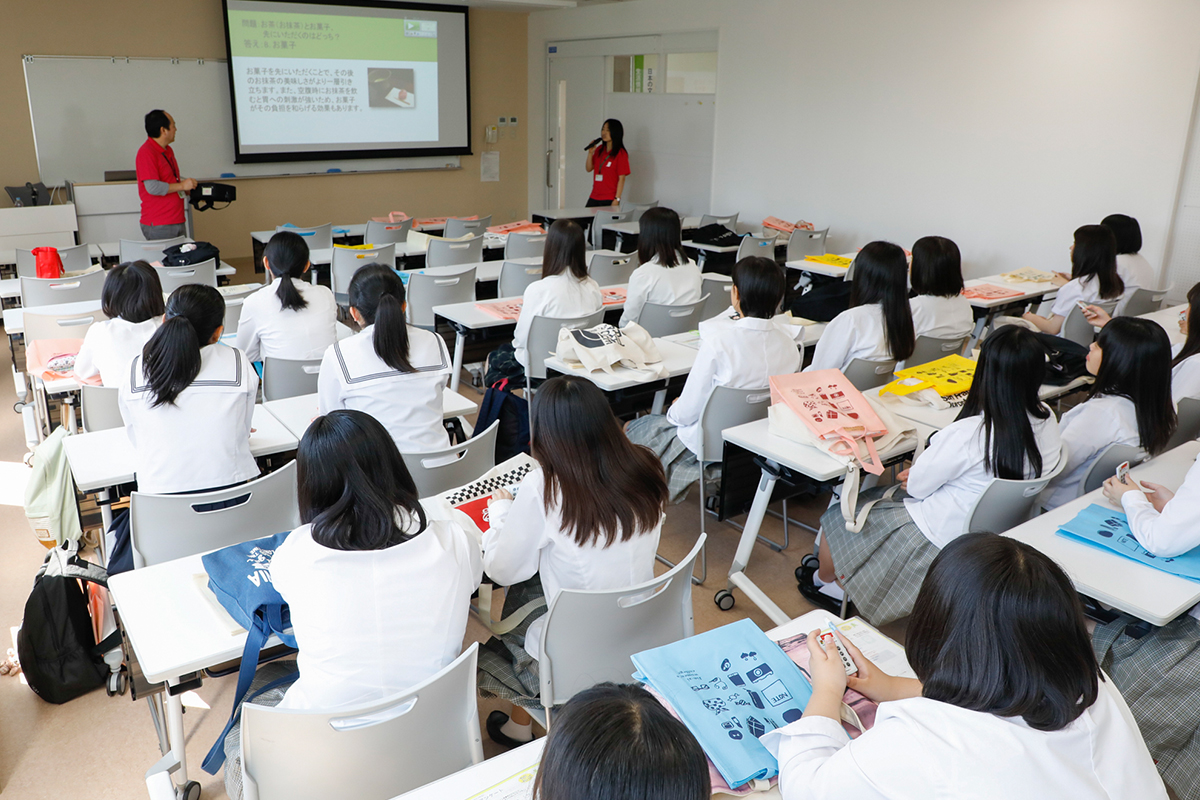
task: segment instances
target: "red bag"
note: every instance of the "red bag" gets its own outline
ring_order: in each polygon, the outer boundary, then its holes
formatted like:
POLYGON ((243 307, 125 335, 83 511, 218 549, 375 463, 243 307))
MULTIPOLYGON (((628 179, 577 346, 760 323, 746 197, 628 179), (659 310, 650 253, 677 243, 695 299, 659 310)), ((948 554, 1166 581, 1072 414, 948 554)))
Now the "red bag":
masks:
POLYGON ((61 277, 63 272, 63 265, 57 249, 53 247, 39 247, 32 250, 36 265, 36 277, 40 279, 56 279, 61 277))

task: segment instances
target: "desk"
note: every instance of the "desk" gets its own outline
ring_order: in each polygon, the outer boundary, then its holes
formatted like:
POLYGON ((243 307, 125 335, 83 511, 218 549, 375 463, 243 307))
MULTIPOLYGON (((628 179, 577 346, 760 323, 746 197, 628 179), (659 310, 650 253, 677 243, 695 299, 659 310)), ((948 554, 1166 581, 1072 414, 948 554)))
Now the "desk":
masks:
POLYGON ((557 209, 544 209, 531 212, 531 219, 536 222, 540 219, 552 221, 559 219, 568 219, 589 221, 594 218, 598 212, 614 212, 619 211, 619 206, 597 206, 595 207, 569 207, 557 209))
POLYGON ((975 327, 967 346, 968 350, 973 349, 977 344, 984 330, 991 326, 994 318, 1000 311, 1014 305, 1027 306, 1032 303, 1041 301, 1046 295, 1057 291, 1058 287, 1049 281, 1041 282, 1008 282, 1000 274, 965 281, 965 286, 970 287, 989 284, 1021 293, 1014 296, 995 299, 969 299, 970 306, 983 312, 976 321, 975 327))
POLYGON ((1166 331, 1172 345, 1182 344, 1187 337, 1180 331, 1180 314, 1188 309, 1188 304, 1182 304, 1165 308, 1141 316, 1157 323, 1166 331))
MULTIPOLYGON (((316 393, 263 402, 262 407, 278 420, 296 439, 302 438, 311 422, 318 414, 318 397, 316 393)), ((443 394, 443 418, 448 419, 476 412, 477 404, 456 392, 447 390, 443 394)))
MULTIPOLYGON (((1156 625, 1165 625, 1200 601, 1200 583, 1163 572, 1095 546, 1057 534, 1057 528, 1072 518, 1085 507, 1093 503, 1112 508, 1098 489, 1031 520, 1003 534, 1031 545, 1055 560, 1065 571, 1079 592, 1156 625)), ((1188 442, 1132 470, 1131 475, 1140 480, 1146 480, 1176 489, 1200 452, 1200 442, 1188 442)))
MULTIPOLYGON (((100 312, 101 304, 99 300, 91 300, 66 303, 49 304, 28 309, 34 313, 57 315, 75 315, 96 312, 99 318, 106 319, 100 312)), ((2 317, 5 332, 11 340, 14 336, 23 334, 24 313, 27 309, 18 307, 3 309, 2 317)))
MULTIPOLYGON (((636 237, 640 234, 640 221, 627 221, 625 222, 609 223, 602 226, 604 231, 613 231, 616 235, 616 249, 620 252, 623 248, 625 236, 636 237)), ((701 218, 697 216, 691 216, 681 219, 681 230, 698 229, 701 218)))
MULTIPOLYGON (((849 271, 849 267, 844 267, 811 261, 804 259, 785 261, 785 267, 808 273, 844 279, 849 271)), ((840 256, 853 260, 858 253, 847 253, 840 256)))
POLYGON ((695 340, 695 334, 689 332, 660 338, 654 340, 662 358, 661 366, 667 371, 667 377, 647 380, 645 373, 618 365, 612 373, 601 371, 590 372, 579 366, 569 364, 555 355, 546 358, 545 362, 548 374, 552 370, 559 373, 579 376, 586 378, 606 393, 641 387, 651 387, 662 384, 655 392, 651 413, 662 414, 667 390, 673 380, 686 377, 694 364, 698 351, 696 347, 679 342, 695 340))

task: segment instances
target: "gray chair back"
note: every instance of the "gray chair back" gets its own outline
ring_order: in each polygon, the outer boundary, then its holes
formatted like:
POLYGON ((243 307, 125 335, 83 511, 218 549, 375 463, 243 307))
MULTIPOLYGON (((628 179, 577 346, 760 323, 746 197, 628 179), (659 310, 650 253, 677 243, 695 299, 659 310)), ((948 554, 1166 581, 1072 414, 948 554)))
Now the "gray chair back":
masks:
POLYGON ((191 284, 197 284, 211 286, 215 288, 217 284, 216 270, 218 265, 214 258, 203 262, 183 266, 159 267, 154 267, 159 277, 163 292, 168 295, 181 286, 191 284))
POLYGON ((497 288, 497 297, 521 297, 528 286, 542 278, 542 268, 540 264, 534 265, 505 260, 502 265, 497 288))
POLYGON ((711 224, 720 224, 734 231, 740 212, 728 216, 705 214, 701 216, 699 227, 704 227, 711 224))
POLYGON ((475 481, 495 466, 495 449, 498 432, 499 420, 495 420, 487 429, 477 433, 466 442, 437 450, 411 453, 400 453, 416 485, 418 496, 423 498, 437 496, 449 490, 475 481))
POLYGON ((297 396, 313 394, 317 392, 319 372, 322 359, 286 359, 266 356, 263 360, 263 400, 270 401, 297 396))
POLYGON ((191 241, 187 236, 182 236, 169 239, 146 241, 119 239, 119 259, 121 263, 140 260, 150 263, 161 260, 165 251, 171 247, 191 241))
POLYGON ((637 321, 651 336, 656 338, 685 332, 697 329, 709 297, 705 295, 698 302, 673 305, 667 305, 655 303, 645 303, 637 321))
POLYGON ((619 207, 620 212, 628 212, 632 215, 630 221, 640 221, 641 216, 649 209, 658 206, 658 201, 654 200, 647 203, 634 203, 622 201, 619 207))
POLYGON ((1093 460, 1080 482, 1078 496, 1082 495, 1099 488, 1106 479, 1115 475, 1116 467, 1127 461, 1132 466, 1142 463, 1150 457, 1141 447, 1114 443, 1102 450, 1093 460))
POLYGON ((1061 454, 1058 465, 1049 473, 1039 478, 1026 480, 1013 480, 993 478, 984 491, 976 500, 965 519, 962 533, 981 532, 1003 533, 1027 521, 1031 516, 1040 494, 1046 487, 1064 468, 1066 460, 1061 454))
POLYGON ((905 362, 905 367, 914 367, 954 354, 961 354, 970 337, 969 336, 948 338, 943 338, 924 336, 918 336, 912 355, 905 362))
POLYGON ((435 325, 434 306, 475 300, 476 267, 468 266, 450 274, 432 274, 416 272, 411 273, 407 288, 407 306, 409 322, 415 326, 432 330, 435 325))
POLYGON ((23 314, 23 337, 27 347, 30 342, 47 339, 82 339, 92 324, 108 319, 101 309, 97 299, 92 310, 67 313, 45 314, 26 310, 23 314))
POLYGON ((700 319, 705 320, 710 319, 723 312, 731 306, 731 294, 733 286, 732 278, 718 273, 708 273, 703 276, 702 283, 702 292, 708 299, 702 311, 700 319))
POLYGON ((589 274, 601 287, 627 284, 633 272, 637 267, 639 262, 637 252, 619 256, 611 256, 601 253, 593 253, 589 266, 589 274))
POLYGON ((700 424, 701 430, 700 452, 696 455, 702 464, 722 460, 724 442, 722 432, 729 428, 766 418, 771 404, 770 387, 755 389, 739 389, 717 385, 707 400, 701 414, 700 424))
POLYGON ((336 247, 332 249, 331 276, 331 287, 337 302, 341 305, 349 304, 348 293, 350 283, 355 273, 361 268, 370 264, 378 263, 394 269, 396 261, 395 252, 396 245, 392 243, 368 249, 359 249, 336 247))
POLYGON ((1165 448, 1169 450, 1187 442, 1200 438, 1200 398, 1187 397, 1180 400, 1177 409, 1177 428, 1165 448))
POLYGON ((527 378, 536 380, 545 379, 547 375, 545 359, 557 350, 559 331, 563 328, 574 329, 589 328, 600 324, 605 316, 603 308, 592 314, 568 318, 535 316, 531 323, 526 345, 526 349, 530 363, 521 365, 525 368, 527 378))
POLYGON ((275 232, 287 231, 303 237, 310 251, 315 250, 327 250, 333 248, 332 222, 312 227, 298 227, 282 225, 276 227, 275 232))
POLYGON ((750 233, 742 237, 736 256, 736 262, 751 256, 759 256, 774 260, 776 238, 772 236, 757 236, 750 233))
POLYGON ((81 384, 81 413, 83 428, 88 432, 124 427, 125 423, 120 412, 118 399, 119 389, 115 386, 100 386, 81 384))
POLYGON ((810 255, 824 255, 826 251, 826 240, 829 228, 824 229, 811 231, 798 229, 794 230, 790 235, 788 240, 786 261, 794 261, 801 260, 810 255))
POLYGON ((865 391, 885 384, 891 381, 897 364, 896 360, 872 360, 856 358, 842 371, 845 376, 859 391, 865 391))
POLYGON ((596 213, 591 224, 590 235, 590 242, 592 249, 603 249, 603 238, 604 226, 613 223, 632 221, 633 211, 603 211, 596 213))
POLYGON ((1156 289, 1138 288, 1131 295, 1121 313, 1126 316, 1138 316, 1151 313, 1161 309, 1163 302, 1170 291, 1171 287, 1164 289, 1156 289))
POLYGON ((405 243, 414 220, 410 218, 400 222, 395 223, 372 220, 367 221, 364 237, 364 243, 376 246, 391 244, 405 243))
POLYGON ((235 297, 231 298, 225 298, 225 308, 222 335, 225 335, 238 332, 237 331, 244 302, 244 297, 235 297))
MULTIPOLYGON (((64 272, 84 272, 92 266, 91 258, 89 252, 89 245, 82 244, 71 247, 62 247, 56 248, 60 258, 64 272)), ((36 278, 36 259, 31 250, 21 249, 15 249, 16 272, 18 277, 27 277, 36 278)))
POLYGON ((426 255, 426 267, 434 267, 481 263, 483 259, 483 246, 484 238, 481 234, 470 239, 456 240, 434 238, 429 240, 426 255))
MULTIPOLYGON (((1082 311, 1077 304, 1067 314, 1062 324, 1060 336, 1075 342, 1085 347, 1089 347, 1096 337, 1096 331, 1092 324, 1084 316, 1082 311)), ((1096 302, 1088 304, 1099 307, 1108 313, 1112 314, 1118 302, 1117 300, 1096 302)))
POLYGON ((468 235, 481 236, 492 223, 492 214, 473 220, 468 220, 457 218, 448 218, 443 234, 444 238, 458 238, 468 235))
POLYGON ((504 255, 506 259, 530 258, 543 256, 547 233, 532 231, 514 232, 507 234, 504 255))
POLYGON ((21 276, 19 280, 21 292, 22 306, 27 308, 73 302, 92 301, 99 301, 106 275, 102 269, 83 275, 53 279, 41 279, 21 276))

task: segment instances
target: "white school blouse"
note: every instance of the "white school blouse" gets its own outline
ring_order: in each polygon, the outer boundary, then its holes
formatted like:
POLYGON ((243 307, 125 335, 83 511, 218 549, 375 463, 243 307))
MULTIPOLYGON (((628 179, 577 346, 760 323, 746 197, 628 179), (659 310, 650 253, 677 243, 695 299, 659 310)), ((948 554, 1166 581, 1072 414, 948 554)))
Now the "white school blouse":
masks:
POLYGON ((1174 496, 1159 514, 1142 492, 1126 492, 1121 498, 1133 535, 1141 545, 1156 556, 1167 558, 1180 555, 1200 546, 1200 525, 1196 524, 1200 516, 1200 461, 1196 461, 1189 469, 1174 496))
POLYGON ((1084 402, 1065 413, 1060 422, 1062 440, 1067 449, 1067 461, 1062 473, 1048 486, 1043 506, 1051 509, 1070 501, 1078 495, 1080 485, 1089 466, 1108 445, 1116 443, 1137 446, 1140 442, 1135 406, 1128 398, 1109 395, 1101 395, 1084 402))
MULTIPOLYGON (((278 707, 298 709, 330 709, 371 702, 405 690, 436 674, 460 654, 466 629, 471 593, 480 585, 481 556, 478 544, 451 515, 448 505, 440 511, 425 503, 429 527, 411 539, 383 550, 347 551, 333 549, 314 542, 310 524, 295 529, 275 552, 270 568, 273 584, 288 604, 299 651, 297 662, 300 674, 278 707)), ((402 514, 397 517, 402 529, 415 529, 415 521, 402 514)))
MULTIPOLYGON (((702 340, 708 338, 719 335, 718 330, 728 329, 743 317, 731 306, 706 320, 702 320, 698 326, 698 331, 702 340)), ((776 327, 794 341, 798 347, 803 345, 805 336, 805 325, 797 324, 790 314, 785 313, 774 316, 771 321, 776 327)))
POLYGON ((577 279, 567 271, 556 275, 542 278, 526 288, 512 343, 519 363, 526 365, 528 357, 526 346, 532 321, 535 316, 563 317, 575 317, 594 313, 602 308, 602 294, 598 283, 592 278, 577 279))
POLYGON ((119 387, 127 374, 131 363, 135 357, 141 354, 142 350, 164 319, 160 316, 138 323, 134 323, 121 318, 111 319, 95 323, 88 329, 74 363, 74 374, 82 379, 99 376, 104 386, 119 387))
POLYGON ((291 280, 283 277, 246 297, 238 323, 236 343, 251 361, 260 361, 266 357, 300 360, 321 358, 327 348, 337 340, 335 327, 337 308, 333 293, 326 287, 297 280, 291 281, 308 304, 301 310, 285 310, 276 294, 279 280, 291 280))
POLYGON ((780 771, 779 787, 784 800, 843 798, 858 800, 928 800, 932 798, 971 798, 975 800, 1010 800, 1018 797, 1081 800, 1163 800, 1168 796, 1130 710, 1110 679, 1101 680, 1097 701, 1064 729, 1049 732, 1033 729, 1020 717, 1002 717, 921 697, 880 703, 874 726, 852 742, 840 724, 825 717, 804 718, 762 736, 759 741, 779 759, 780 771))
MULTIPOLYGON (((995 475, 984 467, 985 446, 982 414, 955 421, 932 436, 929 446, 915 461, 911 467, 906 490, 909 495, 904 501, 905 509, 927 539, 941 549, 961 534, 970 509, 995 475)), ((1060 456, 1061 441, 1058 423, 1051 412, 1046 420, 1029 417, 1042 460, 1042 475, 1057 467, 1060 456)), ((1033 477, 1027 463, 1026 475, 1033 477)))
POLYGON ((965 337, 971 334, 974 328, 974 320, 972 308, 968 300, 961 295, 950 297, 930 295, 919 295, 909 300, 914 325, 915 335, 937 338, 965 337))
MULTIPOLYGON (((1178 405, 1179 401, 1185 398, 1200 398, 1200 354, 1191 356, 1172 368, 1171 392, 1173 401, 1178 405)), ((1173 360, 1183 348, 1184 342, 1172 346, 1171 352, 1173 360)))
POLYGON ((1129 295, 1138 288, 1155 289, 1158 284, 1155 270, 1146 258, 1139 253, 1121 254, 1116 256, 1117 270, 1125 285, 1125 296, 1129 295))
POLYGON ((1090 304, 1101 302, 1100 289, 1100 281, 1090 275, 1087 279, 1072 279, 1057 290, 1057 294, 1051 306, 1050 316, 1058 315, 1065 318, 1080 300, 1090 304))
POLYGON ((409 362, 415 371, 406 373, 395 370, 375 354, 373 338, 375 326, 371 324, 355 335, 334 343, 324 354, 318 379, 318 412, 323 415, 338 409, 352 409, 362 411, 376 418, 389 431, 401 453, 416 453, 449 447, 449 437, 443 425, 443 392, 450 379, 451 361, 444 341, 432 332, 408 325, 409 362))
MULTIPOLYGON (((654 528, 640 533, 623 542, 618 539, 606 548, 603 540, 582 547, 564 529, 556 501, 547 513, 543 500, 543 471, 538 467, 524 477, 514 500, 496 500, 489 504, 490 529, 483 534, 483 571, 498 584, 510 586, 539 574, 548 606, 562 589, 603 590, 631 587, 653 579, 655 558, 662 526, 662 517, 654 528)), ((541 633, 546 619, 544 615, 529 626, 523 648, 535 659, 539 657, 541 633)))
POLYGON ((702 278, 700 268, 690 259, 670 268, 660 266, 657 256, 633 270, 628 284, 626 299, 619 325, 623 327, 630 322, 638 322, 644 305, 648 302, 657 304, 674 305, 696 302, 702 298, 702 278))
MULTIPOLYGON (((701 441, 700 419, 705 405, 717 386, 745 389, 766 389, 770 376, 794 373, 802 366, 800 352, 793 338, 770 319, 740 318, 724 326, 702 328, 701 345, 680 397, 668 410, 667 420, 676 425, 678 438, 694 453, 698 453, 701 441)), ((706 454, 711 459, 717 459, 721 454, 706 454)))
POLYGON ((813 371, 823 369, 844 369, 856 358, 872 360, 890 360, 892 356, 887 345, 882 308, 881 304, 867 304, 851 308, 837 315, 828 325, 816 345, 812 361, 805 371, 813 371))
POLYGON ((140 492, 161 494, 187 492, 217 488, 255 478, 260 472, 248 446, 259 378, 249 361, 240 350, 218 343, 201 348, 201 369, 193 382, 181 392, 172 404, 153 406, 154 397, 144 376, 141 355, 136 356, 119 391, 118 402, 135 455, 135 470, 140 492))

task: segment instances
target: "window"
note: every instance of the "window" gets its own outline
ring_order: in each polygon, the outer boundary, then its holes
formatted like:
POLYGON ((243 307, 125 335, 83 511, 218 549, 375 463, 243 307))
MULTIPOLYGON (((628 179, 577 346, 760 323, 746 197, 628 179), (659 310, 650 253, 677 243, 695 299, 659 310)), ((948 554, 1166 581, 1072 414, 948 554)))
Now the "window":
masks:
POLYGON ((666 92, 688 94, 716 94, 717 52, 691 52, 689 53, 674 53, 666 55, 666 92))
POLYGON ((659 54, 648 54, 647 55, 617 56, 609 58, 611 77, 611 91, 615 93, 658 93, 662 91, 660 85, 659 54))

